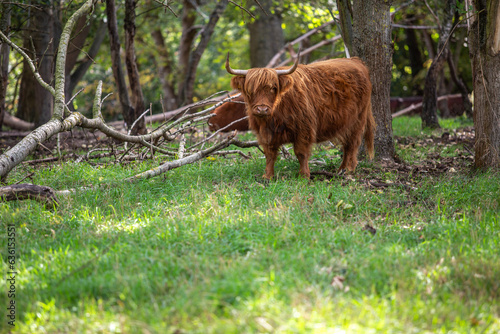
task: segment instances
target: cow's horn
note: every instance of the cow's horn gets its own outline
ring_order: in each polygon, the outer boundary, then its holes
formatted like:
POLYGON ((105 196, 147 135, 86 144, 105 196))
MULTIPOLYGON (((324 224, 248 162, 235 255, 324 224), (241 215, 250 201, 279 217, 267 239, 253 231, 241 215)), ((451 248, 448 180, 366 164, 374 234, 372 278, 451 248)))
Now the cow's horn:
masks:
POLYGON ((226 60, 226 64, 225 66, 228 73, 234 75, 240 75, 244 76, 247 75, 248 71, 249 70, 241 70, 237 69, 235 70, 230 67, 229 62, 229 52, 228 52, 226 60))
POLYGON ((287 75, 293 73, 296 69, 298 65, 300 56, 300 49, 297 54, 295 62, 292 67, 288 68, 290 69, 282 70, 276 70, 276 74, 277 72, 278 76, 280 75, 287 75))

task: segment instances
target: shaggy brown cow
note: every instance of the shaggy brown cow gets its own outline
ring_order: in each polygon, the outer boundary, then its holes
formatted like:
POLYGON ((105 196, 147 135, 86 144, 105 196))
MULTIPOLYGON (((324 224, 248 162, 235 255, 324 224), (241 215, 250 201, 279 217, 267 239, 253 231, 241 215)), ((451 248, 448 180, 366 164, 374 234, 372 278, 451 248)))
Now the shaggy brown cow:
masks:
MULTIPOLYGON (((244 98, 240 95, 231 101, 227 102, 216 108, 215 108, 213 112, 216 116, 211 117, 207 122, 209 126, 209 130, 213 132, 223 128, 228 125, 238 120, 247 116, 245 110, 244 98)), ((249 131, 248 119, 244 119, 229 126, 220 132, 230 132, 235 130, 242 131, 249 131)))
POLYGON ((369 157, 373 159, 374 149, 373 144, 375 124, 371 108, 371 85, 368 69, 359 58, 335 59, 313 63, 309 65, 298 65, 297 61, 290 69, 280 68, 276 69, 258 68, 247 70, 233 70, 229 65, 229 53, 226 62, 226 71, 236 76, 231 79, 232 87, 240 91, 246 101, 250 127, 257 136, 259 144, 263 147, 266 158, 266 169, 263 177, 269 179, 274 176, 274 166, 279 147, 286 143, 293 143, 295 153, 300 163, 300 175, 309 179, 310 173, 308 163, 313 143, 333 140, 343 146, 343 159, 338 172, 354 171, 357 165, 357 153, 363 137, 369 157))

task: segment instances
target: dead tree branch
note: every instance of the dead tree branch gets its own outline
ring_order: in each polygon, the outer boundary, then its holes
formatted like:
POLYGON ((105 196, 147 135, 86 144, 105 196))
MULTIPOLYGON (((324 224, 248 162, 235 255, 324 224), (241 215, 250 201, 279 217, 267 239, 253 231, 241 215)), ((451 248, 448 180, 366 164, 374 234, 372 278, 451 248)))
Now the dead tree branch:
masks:
MULTIPOLYGON (((129 152, 134 155, 133 149, 138 148, 150 152, 153 158, 155 153, 162 154, 169 159, 176 155, 176 160, 168 161, 156 168, 126 179, 132 181, 153 177, 167 171, 199 160, 212 154, 239 154, 248 158, 244 153, 236 150, 221 152, 221 150, 231 145, 242 147, 258 147, 257 142, 242 142, 234 138, 237 132, 222 140, 216 139, 212 136, 198 144, 200 139, 197 133, 215 108, 235 98, 235 96, 230 96, 204 110, 193 113, 188 113, 191 107, 196 107, 214 102, 201 101, 197 104, 180 109, 174 114, 182 116, 171 122, 165 122, 150 132, 142 135, 131 135, 118 130, 105 123, 101 113, 102 101, 102 81, 97 85, 92 112, 92 118, 88 118, 77 112, 72 112, 68 110, 65 101, 65 69, 64 64, 69 38, 71 31, 78 19, 89 12, 96 0, 89 0, 72 15, 63 30, 57 56, 56 70, 54 76, 55 88, 52 89, 56 98, 54 106, 54 115, 49 122, 37 128, 26 136, 15 146, 0 156, 0 177, 5 178, 8 173, 26 158, 29 154, 50 137, 61 132, 70 130, 78 126, 83 128, 100 131, 109 137, 124 142, 133 143, 132 147, 124 153, 116 162, 122 161, 129 152), (202 149, 197 149, 201 144, 209 146, 202 149), (180 142, 180 147, 175 146, 180 142), (195 137, 189 137, 192 133, 195 137), (191 138, 195 138, 194 143, 191 138)), ((16 50, 20 50, 4 36, 7 40, 16 50)), ((111 150, 114 155, 114 146, 111 150)))
MULTIPOLYGON (((327 22, 320 26, 309 31, 283 46, 283 48, 270 60, 266 66, 267 67, 276 67, 276 65, 281 57, 291 46, 295 45, 305 39, 306 39, 312 35, 330 25, 331 25, 335 23, 332 19, 331 21, 327 22)), ((341 36, 337 36, 339 37, 334 37, 334 39, 331 39, 332 42, 337 40, 341 38, 341 36)), ((303 56, 306 52, 300 52, 303 56)))
POLYGON ((40 186, 31 184, 15 184, 7 186, 0 187, 0 201, 6 201, 21 200, 32 199, 47 205, 59 205, 55 192, 52 188, 44 186, 40 186))

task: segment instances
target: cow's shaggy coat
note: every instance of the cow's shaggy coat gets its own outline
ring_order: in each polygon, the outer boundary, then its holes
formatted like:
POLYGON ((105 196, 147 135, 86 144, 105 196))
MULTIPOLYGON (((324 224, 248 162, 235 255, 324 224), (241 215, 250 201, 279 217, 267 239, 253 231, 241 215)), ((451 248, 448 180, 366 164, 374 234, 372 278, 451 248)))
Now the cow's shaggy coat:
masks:
POLYGON ((214 109, 213 113, 216 116, 212 116, 207 122, 209 126, 209 130, 213 132, 222 129, 221 132, 230 132, 235 130, 242 131, 248 131, 249 129, 248 119, 239 120, 247 116, 243 97, 240 95, 233 100, 225 103, 218 107, 214 109), (236 122, 229 126, 227 126, 234 122, 236 122))
POLYGON ((293 143, 295 153, 299 161, 301 175, 310 178, 310 172, 308 164, 313 143, 333 140, 343 146, 343 158, 339 171, 354 171, 357 165, 357 155, 363 136, 368 154, 373 159, 374 149, 373 144, 375 124, 371 108, 371 93, 372 89, 368 69, 359 58, 349 59, 335 59, 313 63, 309 65, 298 65, 292 73, 279 75, 275 69, 257 68, 246 71, 232 70, 227 60, 226 66, 229 73, 237 75, 230 80, 233 87, 241 92, 246 102, 250 128, 257 136, 259 144, 263 147, 266 158, 265 178, 272 178, 274 174, 274 166, 279 147, 286 143, 293 143))

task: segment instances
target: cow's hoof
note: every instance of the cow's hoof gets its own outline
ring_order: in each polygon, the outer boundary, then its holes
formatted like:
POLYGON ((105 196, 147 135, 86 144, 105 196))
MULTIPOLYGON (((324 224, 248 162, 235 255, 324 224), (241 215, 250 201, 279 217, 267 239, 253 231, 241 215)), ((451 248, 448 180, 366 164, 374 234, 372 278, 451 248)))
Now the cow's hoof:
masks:
POLYGON ((347 171, 345 170, 347 169, 339 169, 337 173, 337 175, 341 177, 345 176, 347 171))
POLYGON ((260 183, 266 187, 267 187, 268 183, 269 185, 270 179, 271 178, 269 178, 264 175, 260 180, 259 183, 260 183))
POLYGON ((264 183, 262 184, 267 185, 273 177, 272 176, 270 177, 264 174, 261 179, 261 183, 264 183))

